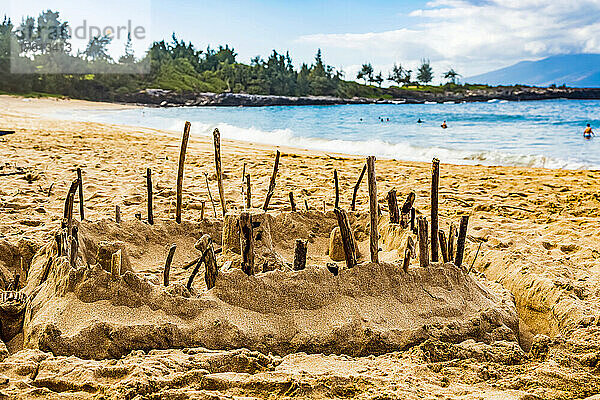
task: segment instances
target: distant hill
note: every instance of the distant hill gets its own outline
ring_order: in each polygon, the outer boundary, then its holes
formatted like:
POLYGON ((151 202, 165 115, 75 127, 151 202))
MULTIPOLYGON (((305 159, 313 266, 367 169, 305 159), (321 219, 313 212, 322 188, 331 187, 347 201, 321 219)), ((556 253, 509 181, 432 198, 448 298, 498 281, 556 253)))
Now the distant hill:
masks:
POLYGON ((565 84, 570 87, 600 87, 600 54, 578 54, 574 55, 565 55, 553 56, 537 61, 523 61, 508 67, 464 79, 465 82, 493 85, 511 85, 520 84, 546 87, 553 84, 560 85, 565 84))

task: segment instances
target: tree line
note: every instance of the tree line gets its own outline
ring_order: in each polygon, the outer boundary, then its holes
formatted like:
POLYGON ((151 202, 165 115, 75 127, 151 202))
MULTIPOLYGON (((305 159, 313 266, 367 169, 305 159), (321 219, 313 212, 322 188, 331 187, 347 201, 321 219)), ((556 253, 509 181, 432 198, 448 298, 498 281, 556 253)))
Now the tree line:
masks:
MULTIPOLYGON (((414 81, 412 75, 413 71, 404 67, 400 64, 394 64, 392 69, 387 76, 387 80, 395 83, 400 86, 406 86, 422 84, 427 85, 433 81, 434 74, 429 59, 422 59, 414 81)), ((371 63, 364 63, 357 74, 357 79, 363 79, 366 84, 377 83, 380 88, 385 79, 381 71, 375 74, 371 63)), ((458 79, 461 75, 452 68, 442 74, 443 78, 447 80, 447 83, 456 85, 458 79)))

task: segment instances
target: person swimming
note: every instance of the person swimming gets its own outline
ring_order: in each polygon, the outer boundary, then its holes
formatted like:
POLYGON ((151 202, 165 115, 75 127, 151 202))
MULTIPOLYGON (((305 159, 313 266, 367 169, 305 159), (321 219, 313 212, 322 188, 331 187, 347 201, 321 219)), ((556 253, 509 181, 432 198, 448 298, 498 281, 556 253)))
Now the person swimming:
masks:
POLYGON ((423 121, 419 118, 417 122, 417 123, 421 124, 419 123, 423 123, 423 121))
POLYGON ((583 134, 584 138, 590 139, 593 136, 595 136, 595 134, 592 129, 589 123, 588 123, 585 129, 583 134))
POLYGON ((441 123, 441 128, 446 129, 448 127, 445 120, 444 120, 442 124, 441 123))

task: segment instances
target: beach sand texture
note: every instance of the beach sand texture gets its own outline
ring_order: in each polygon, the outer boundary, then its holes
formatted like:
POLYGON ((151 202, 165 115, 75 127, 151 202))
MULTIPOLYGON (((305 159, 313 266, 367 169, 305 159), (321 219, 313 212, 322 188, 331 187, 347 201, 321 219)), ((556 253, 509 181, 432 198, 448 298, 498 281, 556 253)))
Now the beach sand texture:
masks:
MULTIPOLYGON (((242 351, 158 350, 146 355, 135 352, 119 361, 119 372, 105 372, 114 367, 110 360, 93 361, 68 359, 35 350, 25 350, 9 356, 2 364, 7 393, 13 395, 38 387, 55 397, 70 391, 91 398, 101 391, 109 398, 136 392, 140 381, 161 382, 161 393, 175 398, 189 392, 198 398, 226 395, 266 397, 270 394, 319 398, 392 396, 410 398, 518 398, 585 398, 600 391, 600 285, 599 202, 597 181, 600 171, 577 171, 447 165, 441 160, 440 193, 440 228, 448 232, 449 223, 458 223, 461 215, 470 214, 464 265, 473 266, 472 276, 498 282, 513 294, 521 322, 520 342, 528 356, 513 349, 516 355, 510 362, 493 355, 511 352, 498 346, 462 342, 463 350, 452 348, 458 359, 444 359, 441 343, 423 344, 413 350, 377 356, 360 357, 293 354, 282 357, 242 351), (210 364, 207 357, 239 360, 210 364), (169 367, 159 365, 157 359, 172 361, 169 367), (29 373, 16 366, 29 365, 29 373), (538 333, 552 338, 532 337, 538 333)), ((85 214, 87 220, 114 219, 116 205, 120 206, 123 221, 133 221, 138 212, 146 220, 146 168, 153 169, 155 220, 175 219, 175 187, 181 132, 165 132, 133 127, 49 119, 38 114, 51 108, 61 110, 107 107, 117 109, 123 106, 50 99, 24 100, 20 98, 0 96, 0 128, 17 131, 0 139, 0 266, 7 277, 18 271, 23 278, 34 254, 60 225, 65 196, 79 166, 82 170, 85 214)), ((298 208, 303 210, 305 199, 312 211, 326 209, 330 214, 334 204, 333 173, 338 170, 342 207, 349 209, 353 187, 365 161, 362 157, 278 147, 282 153, 275 192, 269 207, 274 211, 290 211, 288 192, 293 191, 298 208)), ((225 195, 229 211, 242 210, 241 179, 243 165, 251 176, 253 207, 262 207, 272 172, 276 149, 261 145, 223 140, 221 146, 225 195)), ((203 201, 206 216, 214 218, 205 182, 206 172, 217 215, 221 215, 215 173, 212 137, 191 136, 187 150, 183 202, 183 220, 199 222, 203 201)), ((410 191, 415 191, 417 212, 429 217, 431 164, 379 159, 376 164, 379 204, 387 215, 386 192, 396 188, 401 203, 410 191)), ((326 239, 309 248, 309 264, 328 262, 326 239)), ((359 191, 357 209, 364 214, 369 211, 366 178, 359 191)), ((173 279, 182 279, 185 275, 179 267, 186 260, 175 257, 173 279)), ((193 246, 194 240, 181 238, 181 245, 193 246)), ((163 247, 154 250, 163 260, 163 247)), ((137 273, 156 275, 155 269, 137 273)), ((359 251, 368 256, 368 246, 359 251)), ((76 198, 75 217, 79 217, 76 198)))

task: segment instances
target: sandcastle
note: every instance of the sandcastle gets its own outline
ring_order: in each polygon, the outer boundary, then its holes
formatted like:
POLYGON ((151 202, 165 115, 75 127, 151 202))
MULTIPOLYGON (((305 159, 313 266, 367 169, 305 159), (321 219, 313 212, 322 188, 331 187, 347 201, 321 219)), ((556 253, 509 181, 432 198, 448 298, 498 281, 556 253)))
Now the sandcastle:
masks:
MULTIPOLYGON (((243 348, 279 355, 301 352, 361 356, 405 349, 433 338, 456 343, 471 339, 488 343, 500 340, 517 341, 518 319, 512 295, 497 286, 472 277, 462 261, 469 217, 462 217, 459 230, 451 226, 448 237, 438 228, 437 207, 439 161, 434 160, 432 174, 432 214, 429 221, 414 208, 415 195, 411 192, 400 209, 395 191, 388 193, 389 214, 382 213, 377 201, 374 157, 369 157, 356 186, 367 172, 370 203, 369 213, 356 212, 353 204, 349 212, 338 207, 339 193, 336 186, 336 206, 333 211, 298 210, 290 193, 291 212, 269 213, 269 200, 275 187, 279 157, 278 151, 269 190, 262 209, 227 210, 220 178, 220 137, 215 131, 215 160, 223 219, 203 217, 198 223, 182 219, 183 168, 189 127, 187 123, 180 155, 175 221, 153 218, 151 171, 147 171, 148 191, 148 220, 121 218, 118 208, 114 219, 76 221, 73 215, 74 196, 83 189, 80 172, 66 196, 62 228, 36 254, 29 267, 25 287, 1 294, 2 341, 22 340, 22 346, 60 355, 71 355, 91 359, 118 358, 137 350, 201 347, 226 350, 243 348)), ((245 196, 250 197, 250 178, 244 172, 245 196)))

